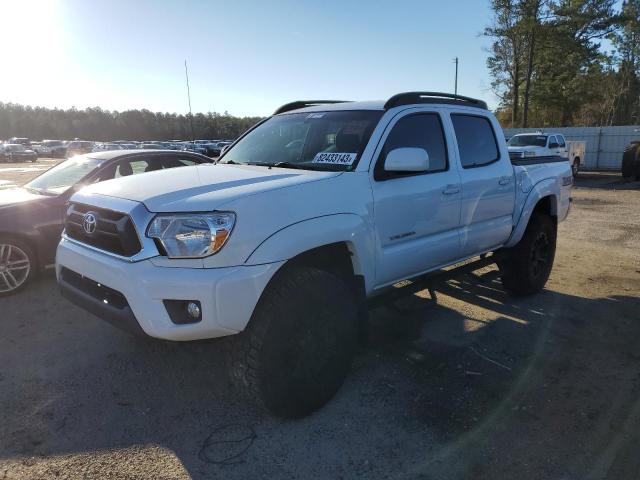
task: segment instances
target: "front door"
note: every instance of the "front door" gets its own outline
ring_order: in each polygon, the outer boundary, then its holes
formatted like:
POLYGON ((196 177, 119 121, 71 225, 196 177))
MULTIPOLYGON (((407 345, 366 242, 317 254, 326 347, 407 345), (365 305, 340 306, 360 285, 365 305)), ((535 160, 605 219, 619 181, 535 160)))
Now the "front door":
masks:
POLYGON ((451 147, 447 145, 441 116, 438 112, 419 110, 397 118, 388 130, 376 159, 372 184, 374 203, 375 230, 377 234, 376 285, 382 286, 437 267, 458 258, 460 254, 459 228, 461 189, 458 169, 447 157, 451 147), (404 147, 422 148, 428 152, 429 164, 427 171, 418 173, 412 172, 393 173, 384 170, 384 161, 389 151, 404 147))

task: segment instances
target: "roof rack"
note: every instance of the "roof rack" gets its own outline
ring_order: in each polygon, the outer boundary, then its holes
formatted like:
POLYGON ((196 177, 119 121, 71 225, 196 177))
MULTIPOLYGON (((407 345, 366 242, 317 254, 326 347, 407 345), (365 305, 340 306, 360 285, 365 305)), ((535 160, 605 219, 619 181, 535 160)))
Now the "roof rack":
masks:
POLYGON ((484 109, 488 109, 486 102, 481 100, 455 94, 436 92, 404 92, 393 96, 387 100, 384 106, 385 110, 402 105, 434 103, 438 103, 455 104, 480 108, 484 109))
POLYGON ((299 100, 283 105, 276 110, 273 115, 284 113, 289 111, 307 107, 324 104, 330 104, 343 103, 348 102, 343 100, 299 100))

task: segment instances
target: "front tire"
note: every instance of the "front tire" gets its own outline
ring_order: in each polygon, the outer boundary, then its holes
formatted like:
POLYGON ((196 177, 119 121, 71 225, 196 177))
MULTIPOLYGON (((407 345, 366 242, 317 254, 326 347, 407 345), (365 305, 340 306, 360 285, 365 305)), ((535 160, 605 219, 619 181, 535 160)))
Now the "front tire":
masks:
POLYGON ((557 231, 555 222, 549 215, 534 213, 531 218, 522 238, 517 245, 503 252, 504 256, 498 263, 501 274, 502 284, 506 291, 513 295, 520 296, 536 294, 543 289, 550 275, 555 255, 557 231))
POLYGON ((28 284, 37 274, 37 262, 35 254, 29 245, 21 240, 8 237, 0 237, 0 297, 12 295, 25 288, 28 284))
POLYGON ((263 294, 245 331, 229 339, 230 371, 233 381, 276 416, 288 418, 300 418, 320 408, 332 398, 341 386, 349 370, 357 345, 358 328, 356 304, 348 286, 339 278, 324 271, 313 268, 296 266, 279 273, 263 294))

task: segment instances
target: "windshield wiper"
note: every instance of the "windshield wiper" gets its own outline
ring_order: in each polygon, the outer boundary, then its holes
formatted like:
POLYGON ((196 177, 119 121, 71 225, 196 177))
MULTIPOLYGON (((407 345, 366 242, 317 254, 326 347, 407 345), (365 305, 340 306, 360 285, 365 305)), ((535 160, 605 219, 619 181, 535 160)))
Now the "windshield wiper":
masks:
POLYGON ((277 162, 272 166, 282 168, 301 169, 310 170, 321 171, 334 170, 326 167, 331 167, 331 164, 304 163, 298 163, 282 161, 283 162, 277 162))

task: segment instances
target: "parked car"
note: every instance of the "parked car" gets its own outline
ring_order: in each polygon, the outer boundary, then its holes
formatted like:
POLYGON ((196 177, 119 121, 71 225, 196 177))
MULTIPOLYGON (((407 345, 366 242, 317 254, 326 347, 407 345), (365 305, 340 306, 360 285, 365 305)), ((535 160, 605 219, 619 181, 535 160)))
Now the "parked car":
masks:
POLYGON ((636 141, 632 141, 628 147, 624 151, 621 169, 622 176, 625 178, 633 178, 636 180, 640 180, 640 140, 636 141))
POLYGON ((134 179, 126 178, 89 187, 72 196, 66 218, 66 229, 57 251, 56 275, 63 295, 88 311, 130 331, 160 339, 182 341, 228 336, 231 376, 255 399, 276 415, 290 417, 304 416, 325 404, 343 383, 353 357, 367 299, 402 281, 483 255, 499 263, 504 289, 516 295, 534 294, 544 287, 553 266, 557 226, 569 213, 572 178, 570 164, 542 156, 533 162, 511 162, 498 121, 482 101, 450 94, 412 92, 397 95, 384 102, 296 102, 283 106, 236 141, 214 166, 155 173, 147 178, 142 189, 134 179), (112 224, 125 225, 114 239, 112 224))
POLYGON ((68 159, 76 155, 81 155, 87 153, 91 153, 94 146, 94 142, 90 141, 81 141, 75 140, 68 143, 66 147, 66 154, 68 159))
POLYGON ((20 144, 24 146, 26 147, 24 148, 30 148, 31 144, 29 139, 25 137, 13 137, 6 143, 11 144, 20 144))
POLYGON ((53 158, 65 158, 67 154, 67 147, 63 141, 59 140, 42 140, 42 146, 49 150, 49 155, 53 158))
POLYGON ((123 149, 122 144, 114 143, 96 143, 93 148, 91 152, 110 151, 117 150, 121 150, 123 149))
POLYGON ((30 149, 31 149, 36 153, 38 157, 49 157, 50 155, 50 150, 45 144, 44 146, 42 142, 31 142, 31 146, 30 149))
POLYGON ((23 162, 36 162, 38 158, 37 154, 33 150, 27 149, 21 144, 5 144, 1 146, 0 153, 0 162, 8 162, 12 163, 23 162))
POLYGON ((138 146, 139 149, 158 150, 163 150, 167 148, 163 145, 159 143, 143 143, 139 145, 138 146))
POLYGON ((557 133, 540 132, 532 134, 530 133, 517 134, 510 138, 507 144, 510 157, 514 159, 532 158, 539 157, 559 157, 560 161, 568 160, 572 167, 574 177, 577 176, 579 169, 584 161, 585 157, 586 142, 582 141, 574 141, 570 142, 566 141, 564 135, 557 133))
POLYGON ((111 151, 76 156, 61 163, 48 170, 21 188, 0 190, 0 296, 14 293, 24 287, 40 270, 53 264, 57 245, 63 228, 63 218, 67 203, 71 195, 85 185, 121 177, 152 171, 212 162, 207 157, 186 152, 152 152, 111 151))

